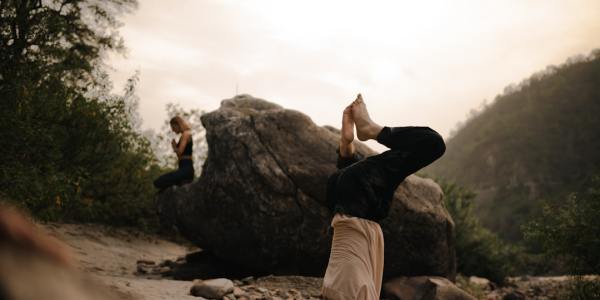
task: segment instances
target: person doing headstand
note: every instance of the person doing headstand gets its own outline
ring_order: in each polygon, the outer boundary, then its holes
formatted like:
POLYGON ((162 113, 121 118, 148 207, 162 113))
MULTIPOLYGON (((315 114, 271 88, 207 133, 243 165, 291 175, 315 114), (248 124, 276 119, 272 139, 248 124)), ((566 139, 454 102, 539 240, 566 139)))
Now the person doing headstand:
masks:
POLYGON ((401 127, 381 126, 371 120, 362 97, 359 93, 357 97, 343 112, 341 136, 338 152, 337 166, 338 170, 327 179, 327 203, 334 216, 331 222, 334 231, 330 256, 323 282, 322 291, 323 298, 331 300, 379 299, 382 282, 384 261, 384 241, 379 222, 387 216, 392 198, 397 187, 407 176, 430 164, 444 154, 446 148, 442 137, 435 131, 428 127, 409 126, 401 127), (356 152, 353 143, 355 126, 358 140, 365 141, 372 139, 391 149, 379 154, 365 158, 356 152))

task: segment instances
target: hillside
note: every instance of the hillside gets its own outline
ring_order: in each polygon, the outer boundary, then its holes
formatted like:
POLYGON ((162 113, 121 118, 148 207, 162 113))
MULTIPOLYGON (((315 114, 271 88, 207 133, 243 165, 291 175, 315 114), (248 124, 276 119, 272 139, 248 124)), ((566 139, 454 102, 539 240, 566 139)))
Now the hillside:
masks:
POLYGON ((551 66, 544 71, 533 75, 517 86, 510 86, 490 104, 474 115, 447 141, 447 152, 440 160, 424 171, 430 175, 462 185, 476 192, 476 213, 484 224, 505 238, 514 241, 521 240, 520 225, 540 211, 540 200, 558 201, 570 193, 583 190, 594 175, 600 175, 600 50, 595 50, 589 56, 572 58, 560 66, 551 66))

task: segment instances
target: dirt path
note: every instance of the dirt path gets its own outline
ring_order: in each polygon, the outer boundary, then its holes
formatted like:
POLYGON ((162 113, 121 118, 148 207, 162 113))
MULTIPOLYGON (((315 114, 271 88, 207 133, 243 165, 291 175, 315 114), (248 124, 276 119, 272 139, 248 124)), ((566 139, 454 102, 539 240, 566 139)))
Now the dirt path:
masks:
MULTIPOLYGON (((150 261, 153 267, 166 260, 176 261, 183 258, 186 254, 200 250, 196 247, 183 245, 165 240, 159 237, 129 230, 117 229, 99 225, 63 224, 49 223, 40 226, 46 231, 71 247, 80 265, 81 270, 97 279, 101 282, 110 287, 125 299, 135 300, 140 299, 155 300, 172 299, 203 299, 189 295, 192 282, 167 279, 152 272, 145 274, 138 272, 138 261, 150 261)), ((321 279, 313 277, 291 276, 267 276, 244 282, 236 281, 236 285, 248 293, 246 299, 317 299, 320 293, 321 279), (281 297, 277 295, 289 295, 281 297)))
MULTIPOLYGON (((82 271, 90 275, 111 288, 125 299, 130 300, 146 299, 151 300, 203 299, 189 295, 192 282, 173 280, 153 272, 145 273, 138 272, 138 260, 149 261, 149 270, 160 267, 160 263, 166 260, 177 261, 192 252, 201 250, 192 246, 171 242, 157 236, 145 234, 134 230, 117 229, 100 225, 58 224, 51 223, 39 226, 71 247, 82 271)), ((237 286, 247 293, 248 297, 239 299, 318 299, 321 285, 321 278, 296 276, 267 276, 253 279, 248 282, 234 281, 237 286)), ((549 299, 557 297, 557 292, 564 288, 568 277, 519 277, 509 278, 510 285, 493 289, 458 285, 480 299, 502 299, 508 296, 511 299, 549 299)))
POLYGON ((169 259, 174 260, 198 249, 174 243, 154 236, 121 229, 117 229, 96 225, 66 224, 46 224, 41 226, 52 235, 64 242, 71 247, 83 271, 97 278, 102 282, 120 292, 129 299, 146 299, 150 300, 169 299, 199 299, 189 295, 191 282, 160 279, 148 279, 136 274, 138 260, 146 260, 158 262, 169 259))

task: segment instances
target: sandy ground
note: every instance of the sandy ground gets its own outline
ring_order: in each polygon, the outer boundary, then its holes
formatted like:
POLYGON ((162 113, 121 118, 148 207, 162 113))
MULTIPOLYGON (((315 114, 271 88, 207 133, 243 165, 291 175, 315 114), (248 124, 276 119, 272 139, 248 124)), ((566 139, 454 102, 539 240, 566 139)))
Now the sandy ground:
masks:
POLYGON ((137 260, 148 260, 158 262, 168 259, 174 260, 188 253, 199 249, 178 244, 153 236, 137 232, 94 225, 68 224, 46 224, 41 226, 52 235, 64 242, 71 247, 84 272, 90 274, 105 284, 121 292, 126 299, 146 299, 150 300, 169 299, 199 299, 188 294, 192 282, 161 279, 154 278, 150 279, 136 275, 137 265, 137 260))
MULTIPOLYGON (((146 299, 150 300, 177 299, 203 299, 189 295, 192 282, 173 280, 155 273, 142 274, 138 273, 138 261, 142 260, 154 262, 153 267, 166 260, 176 261, 183 258, 186 254, 200 250, 194 246, 168 241, 157 236, 145 234, 134 230, 117 229, 101 225, 59 224, 52 223, 39 225, 46 231, 71 247, 74 255, 79 262, 79 267, 82 271, 110 288, 124 299, 131 300, 146 299)), ((515 299, 556 299, 559 291, 563 289, 568 278, 564 276, 554 277, 526 277, 509 277, 509 286, 494 288, 484 288, 457 284, 480 299, 502 299, 509 294, 515 299)), ((236 281, 236 285, 245 290, 260 289, 264 297, 252 298, 248 299, 318 299, 322 278, 295 276, 267 276, 253 279, 251 283, 236 281), (287 296, 276 297, 281 293, 287 296)), ((594 279, 600 279, 597 275, 594 279)))
MULTIPOLYGON (((201 250, 193 246, 175 243, 153 235, 144 234, 134 230, 117 229, 105 226, 78 224, 63 224, 49 223, 40 226, 51 235, 66 243, 72 250, 79 263, 79 269, 111 288, 125 299, 146 299, 151 300, 174 299, 202 299, 189 294, 193 282, 167 279, 157 274, 139 274, 138 269, 138 260, 151 261, 157 265, 166 260, 176 261, 189 253, 201 250)), ((294 276, 266 276, 261 278, 251 279, 251 283, 243 283, 236 281, 242 288, 261 289, 265 295, 271 294, 275 297, 258 297, 249 299, 317 299, 320 294, 321 278, 294 276), (277 298, 278 293, 285 293, 291 290, 297 296, 277 298)))

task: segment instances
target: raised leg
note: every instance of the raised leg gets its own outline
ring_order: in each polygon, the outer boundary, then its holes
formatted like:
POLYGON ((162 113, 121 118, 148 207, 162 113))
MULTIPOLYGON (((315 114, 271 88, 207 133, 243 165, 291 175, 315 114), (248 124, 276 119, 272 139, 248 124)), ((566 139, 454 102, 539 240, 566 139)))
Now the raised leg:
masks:
POLYGON ((410 126, 406 127, 384 127, 376 138, 378 142, 390 148, 390 150, 369 158, 379 162, 382 167, 386 170, 387 175, 396 186, 406 177, 411 174, 430 164, 439 158, 444 154, 446 148, 442 137, 435 131, 428 127, 421 127, 410 126))

